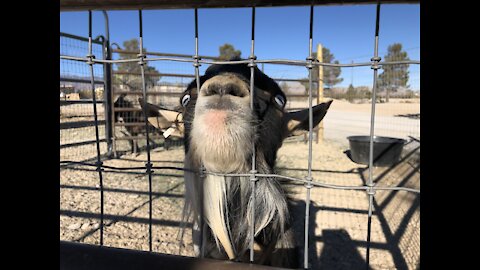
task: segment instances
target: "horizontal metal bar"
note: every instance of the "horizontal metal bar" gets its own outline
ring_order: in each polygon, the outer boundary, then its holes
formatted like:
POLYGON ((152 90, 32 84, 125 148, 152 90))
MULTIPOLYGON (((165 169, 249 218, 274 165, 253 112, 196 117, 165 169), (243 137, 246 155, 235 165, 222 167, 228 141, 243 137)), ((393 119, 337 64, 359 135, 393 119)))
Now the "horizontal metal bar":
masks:
MULTIPOLYGON (((146 51, 143 53, 147 55, 164 56, 170 56, 179 57, 188 58, 192 59, 194 57, 193 55, 181 54, 168 53, 154 52, 150 52, 146 51)), ((136 55, 139 54, 139 51, 130 51, 117 49, 113 49, 112 52, 115 53, 119 53, 136 55)), ((217 60, 221 59, 219 57, 207 56, 200 56, 202 55, 198 56, 202 59, 208 59, 217 60)))
POLYGON ((384 65, 396 65, 413 64, 418 64, 422 63, 418 60, 407 60, 403 61, 393 61, 385 62, 381 62, 377 63, 381 66, 384 65))
MULTIPOLYGON (((89 99, 73 100, 66 100, 60 99, 60 106, 66 105, 77 104, 93 104, 93 100, 89 99)), ((104 102, 104 100, 96 100, 96 103, 101 104, 105 103, 104 102)))
MULTIPOLYGON (((66 59, 87 62, 91 60, 96 63, 124 63, 139 62, 139 59, 106 60, 98 59, 90 59, 88 58, 60 55, 60 59, 66 59)), ((306 61, 297 60, 277 59, 269 59, 267 60, 255 60, 252 62, 256 63, 277 64, 286 65, 305 66, 310 63, 306 61)), ((312 65, 316 66, 339 67, 349 67, 372 66, 372 62, 355 63, 345 64, 340 64, 317 62, 313 62, 312 65)), ((165 57, 160 57, 158 58, 143 58, 142 62, 143 61, 147 62, 160 61, 166 61, 183 62, 192 63, 197 62, 194 60, 165 57)), ((210 64, 210 65, 217 64, 231 65, 240 64, 249 64, 252 60, 224 61, 212 61, 198 60, 199 63, 210 64)), ((380 66, 385 65, 415 64, 420 64, 420 61, 416 60, 410 60, 408 61, 379 62, 376 64, 380 66)))
MULTIPOLYGON (((164 96, 179 96, 183 94, 183 92, 167 92, 149 91, 151 92, 147 92, 147 96, 161 95, 164 96)), ((138 95, 143 95, 143 92, 139 91, 130 91, 124 90, 126 91, 116 91, 113 93, 117 94, 138 95)))
MULTIPOLYGON (((416 193, 420 194, 420 190, 416 189, 403 187, 379 186, 375 186, 371 187, 367 186, 347 186, 330 184, 318 182, 312 178, 312 181, 308 181, 304 179, 297 178, 274 174, 253 174, 260 180, 265 180, 265 178, 277 178, 289 180, 296 182, 300 182, 305 184, 308 183, 312 184, 315 187, 320 187, 333 189, 346 190, 358 190, 365 191, 371 188, 373 190, 398 191, 404 191, 416 193)), ((217 176, 228 177, 249 177, 253 175, 249 173, 221 173, 205 171, 203 173, 217 176)), ((164 169, 173 169, 183 171, 187 171, 195 173, 199 173, 192 170, 179 167, 162 166, 160 167, 152 167, 157 170, 164 169)), ((124 170, 145 169, 145 167, 122 167, 108 166, 108 168, 113 169, 124 170)), ((81 165, 97 167, 97 165, 82 162, 81 165)), ((74 162, 64 161, 63 163, 81 164, 79 162, 74 162)), ((106 168, 106 166, 101 166, 106 168)))
MULTIPOLYGON (((76 143, 62 144, 60 145, 60 149, 71 147, 76 147, 85 145, 92 144, 96 143, 96 140, 90 140, 90 141, 74 142, 76 143)), ((106 142, 106 139, 100 139, 99 142, 106 142)))
MULTIPOLYGON (((172 77, 191 78, 195 78, 195 74, 185 74, 165 73, 153 73, 145 72, 145 76, 153 76, 172 77)), ((296 79, 276 78, 271 78, 274 80, 279 81, 300 82, 307 82, 310 80, 304 79, 296 79)), ((132 75, 139 76, 142 74, 138 72, 137 72, 115 71, 114 70, 113 74, 124 75, 132 75)))
MULTIPOLYGON (((159 92, 149 91, 151 92, 147 92, 147 96, 150 95, 174 96, 180 96, 184 93, 182 92, 159 92)), ((123 91, 115 91, 116 96, 117 95, 123 94, 130 95, 142 95, 144 94, 140 91, 130 91, 127 90, 123 91)), ((141 109, 139 108, 115 108, 115 111, 141 111, 141 109)), ((286 98, 291 97, 295 98, 302 97, 308 97, 308 95, 304 94, 286 94, 286 98)), ((313 94, 313 97, 316 97, 316 94, 313 94)))
MULTIPOLYGON (((123 136, 121 137, 115 137, 115 140, 119 141, 120 140, 144 140, 147 138, 143 136, 123 136)), ((153 134, 148 137, 151 139, 164 139, 164 136, 162 135, 153 135, 153 134)), ((144 124, 141 125, 144 126, 144 124)))
MULTIPOLYGON (((322 6, 327 5, 346 5, 369 4, 377 4, 376 0, 284 0, 280 1, 266 0, 254 0, 250 1, 238 0, 232 0, 228 1, 220 0, 190 0, 186 1, 168 0, 140 0, 136 1, 126 0, 60 0, 60 11, 67 11, 92 10, 122 10, 155 9, 176 9, 199 8, 222 8, 245 7, 251 7, 294 6, 318 5, 322 6)), ((420 2, 419 0, 382 0, 381 3, 407 3, 416 4, 420 2)))
MULTIPOLYGON (((115 170, 123 171, 140 170, 145 170, 145 167, 125 167, 111 166, 103 165, 100 167, 115 170)), ((97 165, 95 164, 90 163, 86 162, 70 161, 60 161, 60 164, 64 166, 75 165, 80 165, 84 166, 97 167, 97 165)), ((196 173, 196 171, 184 168, 171 166, 162 166, 160 167, 156 166, 152 166, 152 169, 165 170, 171 170, 186 171, 196 173)))
MULTIPOLYGON (((72 78, 60 77, 60 82, 69 82, 82 83, 86 83, 91 84, 91 80, 89 79, 82 79, 72 78)), ((99 80, 95 80, 94 83, 95 84, 104 84, 104 81, 99 80)))
MULTIPOLYGON (((65 37, 79 40, 87 42, 89 41, 89 39, 84 37, 71 34, 62 32, 60 32, 60 37, 65 37)), ((96 43, 97 44, 103 45, 104 44, 100 41, 95 39, 94 41, 92 38, 92 43, 96 43)))
MULTIPOLYGON (((371 187, 365 186, 345 186, 337 185, 315 182, 297 178, 280 175, 272 174, 255 174, 256 177, 271 178, 279 178, 299 182, 311 184, 318 187, 346 190, 366 190, 371 187)), ((409 188, 399 187, 389 187, 375 186, 371 189, 376 190, 400 190, 413 192, 420 193, 420 190, 413 189, 409 188)), ((252 175, 247 173, 243 174, 229 174, 210 172, 207 171, 204 173, 217 176, 249 177, 252 175)))
POLYGON ((60 59, 73 60, 77 61, 86 62, 90 61, 90 60, 95 63, 120 63, 137 62, 140 60, 136 59, 131 59, 113 60, 108 60, 92 59, 80 57, 70 56, 64 55, 60 55, 60 59))
MULTIPOLYGON (((112 169, 121 171, 140 170, 145 170, 145 167, 116 167, 112 166, 102 165, 101 168, 112 169)), ((88 166, 93 167, 97 167, 97 165, 90 163, 86 162, 70 161, 60 161, 60 164, 64 166, 77 165, 88 166)))
POLYGON ((281 81, 296 82, 309 82, 309 80, 307 79, 292 79, 276 78, 271 78, 276 81, 281 81))
MULTIPOLYGON (((66 122, 60 123, 60 130, 67 129, 71 129, 88 127, 95 126, 95 121, 76 121, 74 122, 66 122)), ((100 125, 105 125, 105 120, 99 120, 98 123, 100 125)))
MULTIPOLYGON (((256 177, 265 178, 278 178, 299 182, 306 183, 310 183, 315 186, 329 188, 337 189, 358 190, 366 190, 367 186, 344 186, 329 184, 322 183, 316 182, 312 182, 302 179, 291 177, 281 175, 271 174, 255 174, 256 177)), ((230 174, 232 173, 226 174, 222 173, 210 172, 206 171, 205 174, 216 175, 214 176, 218 176, 245 177, 249 177, 252 175, 248 173, 240 174, 242 173, 236 174, 230 174)))
POLYGON ((145 126, 145 122, 119 122, 114 124, 116 125, 114 126, 123 126, 127 127, 132 126, 145 126))
POLYGON ((238 263, 231 261, 208 259, 204 259, 151 252, 136 250, 94 245, 89 244, 60 241, 60 270, 81 269, 97 270, 102 269, 114 269, 118 270, 131 269, 136 269, 140 270, 149 269, 185 269, 208 270, 214 269, 223 270, 241 270, 245 269, 256 270, 266 269, 275 270, 280 270, 285 268, 272 267, 253 264, 238 263))
POLYGON ((116 112, 129 112, 142 111, 142 108, 132 107, 113 107, 113 110, 116 112))
MULTIPOLYGON (((287 99, 289 97, 295 98, 302 97, 307 97, 310 95, 304 94, 286 94, 287 99)), ((317 97, 317 95, 316 94, 312 94, 312 97, 317 97)), ((307 107, 308 109, 308 106, 307 107)))
MULTIPOLYGON (((193 78, 196 77, 192 74, 183 74, 165 73, 159 73, 145 72, 144 75, 147 76, 152 76, 171 77, 176 77, 189 78, 193 78)), ((136 72, 118 71, 119 70, 111 72, 114 75, 130 75, 141 76, 141 74, 140 72, 136 72)))

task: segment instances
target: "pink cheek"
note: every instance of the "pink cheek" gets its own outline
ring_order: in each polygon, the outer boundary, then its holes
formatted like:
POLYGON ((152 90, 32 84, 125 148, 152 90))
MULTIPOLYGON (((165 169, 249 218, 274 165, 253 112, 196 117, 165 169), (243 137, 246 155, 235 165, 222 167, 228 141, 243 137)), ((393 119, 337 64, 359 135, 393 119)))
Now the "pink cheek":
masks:
POLYGON ((227 114, 227 112, 222 110, 211 110, 203 115, 203 120, 204 124, 208 127, 209 130, 215 132, 224 131, 226 122, 227 114))

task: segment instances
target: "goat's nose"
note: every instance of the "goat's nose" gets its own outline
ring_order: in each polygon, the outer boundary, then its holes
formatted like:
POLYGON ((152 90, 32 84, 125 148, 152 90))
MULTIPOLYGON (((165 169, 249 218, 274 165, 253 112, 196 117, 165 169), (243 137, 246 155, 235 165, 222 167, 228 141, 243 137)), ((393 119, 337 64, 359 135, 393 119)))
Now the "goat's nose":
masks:
POLYGON ((210 95, 219 95, 221 96, 226 95, 239 96, 243 98, 244 94, 241 88, 234 84, 228 83, 226 84, 213 84, 209 85, 205 92, 205 95, 209 96, 210 95))

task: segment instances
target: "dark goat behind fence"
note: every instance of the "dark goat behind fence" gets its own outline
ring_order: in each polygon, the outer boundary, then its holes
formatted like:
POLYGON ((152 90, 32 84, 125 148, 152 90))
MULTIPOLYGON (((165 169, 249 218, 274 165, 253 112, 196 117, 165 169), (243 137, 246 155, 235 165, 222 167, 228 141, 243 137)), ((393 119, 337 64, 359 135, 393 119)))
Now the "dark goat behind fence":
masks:
MULTIPOLYGON (((142 134, 146 133, 144 121, 143 111, 134 110, 136 109, 132 102, 125 98, 127 94, 121 94, 117 99, 114 104, 114 108, 117 109, 114 114, 115 122, 118 123, 123 123, 125 130, 119 131, 125 135, 125 136, 130 137, 129 142, 133 153, 138 153, 138 141, 132 137, 136 137, 142 134)), ((149 109, 147 109, 147 117, 154 117, 159 116, 158 111, 149 109)), ((149 132, 157 132, 158 130, 153 126, 148 124, 149 132)), ((155 145, 154 141, 150 139, 150 142, 155 145)), ((144 100, 138 99, 142 101, 144 100)))

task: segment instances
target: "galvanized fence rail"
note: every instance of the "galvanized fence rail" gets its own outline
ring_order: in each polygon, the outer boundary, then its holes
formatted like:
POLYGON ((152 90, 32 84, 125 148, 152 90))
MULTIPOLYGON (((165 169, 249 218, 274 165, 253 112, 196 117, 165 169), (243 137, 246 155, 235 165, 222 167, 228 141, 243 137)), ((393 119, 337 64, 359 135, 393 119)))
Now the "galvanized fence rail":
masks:
MULTIPOLYGON (((369 269, 371 218, 373 210, 373 200, 377 190, 403 191, 420 194, 421 190, 394 186, 378 186, 373 181, 372 170, 369 170, 369 177, 365 186, 344 186, 327 184, 313 179, 312 174, 312 122, 312 67, 317 66, 336 66, 341 67, 370 66, 373 71, 374 80, 372 101, 375 101, 377 73, 382 66, 404 64, 420 64, 420 61, 411 60, 407 61, 382 62, 378 54, 380 2, 378 2, 376 8, 375 43, 373 56, 370 62, 351 64, 335 64, 319 62, 312 57, 312 47, 314 6, 310 5, 310 30, 308 55, 305 61, 299 60, 288 60, 280 59, 258 60, 254 53, 255 43, 255 7, 252 7, 252 18, 251 53, 248 60, 230 61, 203 60, 199 57, 198 38, 198 13, 195 7, 195 54, 191 60, 174 57, 161 57, 147 58, 142 49, 143 40, 142 21, 142 10, 139 10, 138 16, 140 24, 139 30, 140 52, 135 59, 112 60, 96 59, 91 50, 92 39, 91 34, 91 11, 89 11, 89 54, 85 57, 77 57, 61 55, 59 59, 66 59, 84 62, 90 65, 92 91, 94 91, 94 76, 93 63, 138 63, 141 68, 142 86, 144 101, 146 103, 146 92, 144 66, 147 62, 156 61, 172 61, 193 63, 196 81, 199 89, 199 74, 198 67, 202 64, 225 64, 229 65, 242 64, 248 64, 251 69, 251 92, 254 88, 254 67, 259 63, 304 66, 309 70, 309 99, 308 173, 304 179, 273 174, 260 174, 256 172, 255 151, 253 146, 252 169, 249 173, 239 174, 226 174, 208 171, 194 172, 201 175, 208 174, 227 176, 242 176, 250 178, 252 187, 254 190, 256 181, 261 181, 269 177, 286 179, 304 184, 306 193, 305 232, 304 252, 305 250, 304 268, 309 269, 308 247, 309 237, 308 223, 311 188, 316 187, 346 190, 365 190, 369 199, 367 233, 366 269, 369 269)), ((80 162, 74 163, 95 167, 99 174, 101 200, 100 245, 103 245, 103 203, 104 205, 102 174, 104 168, 123 170, 144 170, 148 176, 150 200, 149 209, 149 250, 152 251, 152 197, 151 180, 153 169, 159 170, 172 169, 186 171, 186 169, 177 167, 157 167, 152 164, 150 157, 150 146, 148 140, 149 132, 146 128, 147 148, 147 161, 145 166, 124 168, 122 167, 104 166, 100 158, 98 128, 98 122, 96 112, 97 100, 93 98, 96 128, 97 159, 96 163, 80 162)), ((373 143, 376 102, 372 102, 371 110, 369 167, 373 168, 373 143)), ((250 261, 253 262, 253 241, 250 241, 250 261)), ((252 224, 251 229, 252 235, 255 231, 252 224)), ((64 160, 63 164, 73 164, 64 160)), ((253 201, 255 192, 251 192, 253 201)), ((145 126, 148 123, 145 118, 145 126)), ((252 219, 256 217, 253 214, 252 219)))

